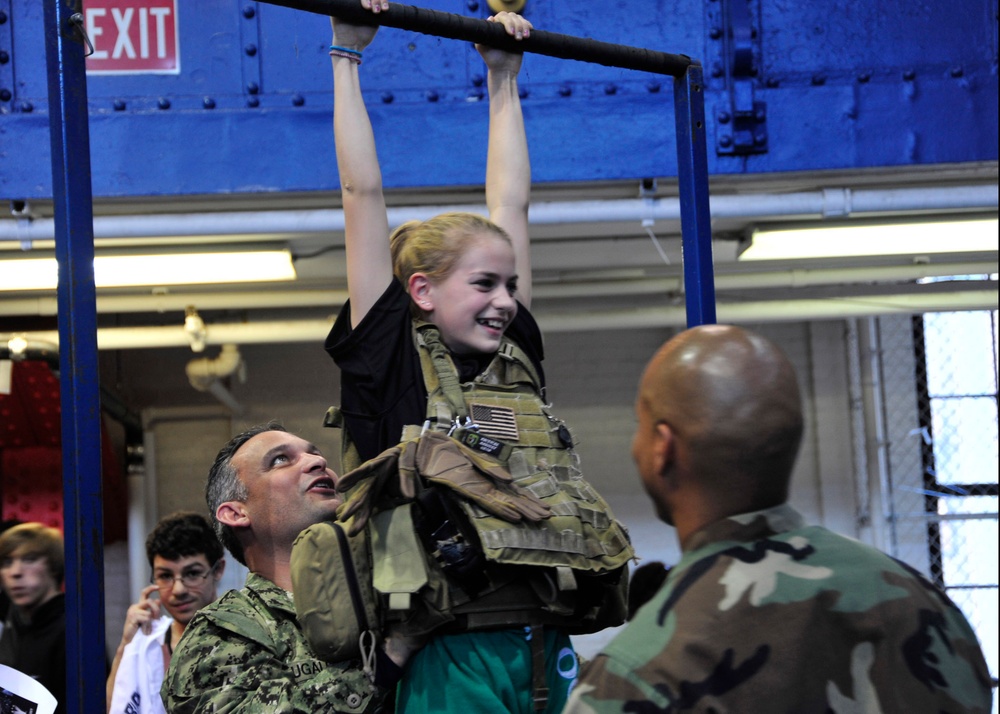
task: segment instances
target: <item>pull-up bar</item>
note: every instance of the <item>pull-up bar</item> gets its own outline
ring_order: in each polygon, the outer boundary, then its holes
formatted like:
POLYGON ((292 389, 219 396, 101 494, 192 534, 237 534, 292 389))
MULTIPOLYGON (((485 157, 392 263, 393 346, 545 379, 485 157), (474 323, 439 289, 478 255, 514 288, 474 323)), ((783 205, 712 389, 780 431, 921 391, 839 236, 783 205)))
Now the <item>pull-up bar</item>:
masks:
POLYGON ((507 35, 502 26, 481 19, 390 2, 390 11, 376 14, 362 8, 356 0, 264 0, 269 3, 329 16, 334 16, 355 24, 398 28, 446 38, 478 43, 509 51, 528 52, 565 59, 578 60, 609 66, 681 77, 692 62, 687 56, 667 53, 533 29, 528 37, 518 41, 507 35))
POLYGON ((708 188, 703 81, 701 64, 684 55, 672 54, 532 29, 531 35, 518 41, 509 36, 501 25, 486 20, 390 2, 388 11, 376 14, 362 8, 358 0, 262 0, 267 3, 339 18, 358 25, 387 26, 452 39, 482 44, 509 51, 532 53, 666 75, 674 76, 674 103, 687 317, 688 326, 715 323, 716 317, 708 188))

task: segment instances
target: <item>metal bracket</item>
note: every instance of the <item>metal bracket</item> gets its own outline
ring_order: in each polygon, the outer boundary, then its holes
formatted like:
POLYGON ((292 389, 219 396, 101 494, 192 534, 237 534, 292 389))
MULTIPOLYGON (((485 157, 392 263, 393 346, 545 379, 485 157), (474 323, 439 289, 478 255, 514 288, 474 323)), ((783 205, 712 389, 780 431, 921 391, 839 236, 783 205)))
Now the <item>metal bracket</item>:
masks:
POLYGON ((716 152, 720 155, 735 155, 739 156, 766 153, 768 146, 766 103, 755 98, 755 87, 757 71, 754 45, 757 38, 757 32, 753 24, 750 5, 754 0, 718 0, 720 14, 712 31, 712 37, 721 41, 721 57, 715 73, 724 76, 728 99, 715 107, 716 130, 716 152))

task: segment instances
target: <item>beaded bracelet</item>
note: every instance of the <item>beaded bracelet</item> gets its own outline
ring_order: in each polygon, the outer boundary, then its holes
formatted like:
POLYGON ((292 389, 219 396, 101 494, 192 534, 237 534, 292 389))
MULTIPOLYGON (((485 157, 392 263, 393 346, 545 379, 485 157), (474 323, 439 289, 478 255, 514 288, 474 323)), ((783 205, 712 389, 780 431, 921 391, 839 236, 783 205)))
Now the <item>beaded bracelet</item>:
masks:
POLYGON ((360 65, 362 61, 362 53, 359 51, 334 45, 330 45, 329 54, 332 57, 340 57, 352 60, 357 64, 360 65))

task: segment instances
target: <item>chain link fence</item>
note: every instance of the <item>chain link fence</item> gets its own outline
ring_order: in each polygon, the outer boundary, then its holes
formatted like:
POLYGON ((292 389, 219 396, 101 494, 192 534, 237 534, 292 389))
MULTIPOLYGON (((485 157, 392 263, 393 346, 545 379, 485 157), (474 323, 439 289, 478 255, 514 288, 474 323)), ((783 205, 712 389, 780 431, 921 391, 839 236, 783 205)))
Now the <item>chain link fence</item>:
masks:
POLYGON ((982 311, 882 317, 873 322, 874 387, 881 408, 882 496, 887 525, 886 550, 924 573, 947 592, 977 630, 995 685, 998 672, 998 560, 998 495, 997 312, 982 311))

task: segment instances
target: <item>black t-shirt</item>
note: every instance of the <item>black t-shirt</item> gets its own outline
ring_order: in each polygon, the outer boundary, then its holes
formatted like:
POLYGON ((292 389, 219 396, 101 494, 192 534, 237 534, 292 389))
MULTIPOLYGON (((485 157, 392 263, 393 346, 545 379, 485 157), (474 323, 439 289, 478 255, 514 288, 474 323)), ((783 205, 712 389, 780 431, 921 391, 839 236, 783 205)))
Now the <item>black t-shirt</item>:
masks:
MULTIPOLYGON (((363 461, 400 442, 403 426, 423 423, 426 417, 427 393, 423 381, 419 356, 412 337, 411 299, 399 282, 395 279, 355 329, 351 328, 350 303, 345 304, 326 340, 325 349, 341 370, 341 407, 347 427, 363 461)), ((544 385, 542 336, 537 324, 527 309, 520 304, 517 313, 505 334, 530 357, 544 385)), ((462 382, 469 381, 485 369, 494 354, 455 359, 462 382)))
POLYGON ((28 621, 16 607, 12 606, 0 642, 0 662, 35 678, 55 696, 58 702, 55 714, 65 713, 66 685, 66 631, 65 594, 59 593, 38 607, 28 621))

